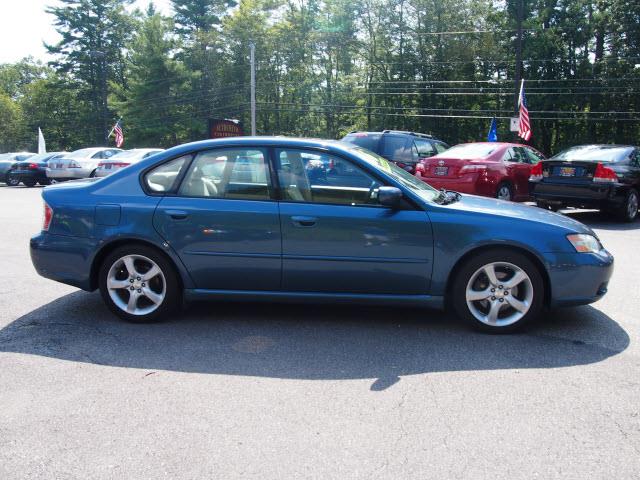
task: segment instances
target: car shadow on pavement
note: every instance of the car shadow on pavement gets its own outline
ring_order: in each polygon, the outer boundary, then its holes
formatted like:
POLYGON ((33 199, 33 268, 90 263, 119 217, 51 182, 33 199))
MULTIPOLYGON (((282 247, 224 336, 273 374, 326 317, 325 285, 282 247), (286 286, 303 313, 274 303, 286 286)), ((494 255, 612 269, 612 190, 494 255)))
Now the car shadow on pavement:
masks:
POLYGON ((629 346, 629 336, 616 322, 595 308, 588 306, 550 312, 526 333, 513 335, 489 335, 474 332, 449 315, 438 311, 412 308, 356 307, 309 305, 221 303, 196 304, 164 323, 141 325, 122 322, 108 311, 98 293, 74 292, 28 313, 0 330, 0 352, 11 352, 50 357, 68 361, 130 368, 295 379, 373 379, 371 390, 383 390, 400 381, 402 376, 434 372, 568 367, 596 363, 622 352, 629 346))

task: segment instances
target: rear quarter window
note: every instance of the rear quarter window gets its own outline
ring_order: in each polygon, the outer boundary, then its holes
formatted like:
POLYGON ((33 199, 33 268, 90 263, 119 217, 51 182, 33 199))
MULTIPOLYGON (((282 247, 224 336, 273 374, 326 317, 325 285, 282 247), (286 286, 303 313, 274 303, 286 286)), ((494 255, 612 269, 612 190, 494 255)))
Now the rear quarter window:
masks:
POLYGON ((366 149, 376 153, 378 152, 379 144, 382 134, 358 133, 350 134, 344 137, 342 141, 350 143, 366 149))
POLYGON ((191 157, 190 155, 185 155, 160 165, 147 172, 144 177, 144 183, 147 190, 153 193, 161 193, 174 190, 175 186, 179 174, 182 168, 191 157))

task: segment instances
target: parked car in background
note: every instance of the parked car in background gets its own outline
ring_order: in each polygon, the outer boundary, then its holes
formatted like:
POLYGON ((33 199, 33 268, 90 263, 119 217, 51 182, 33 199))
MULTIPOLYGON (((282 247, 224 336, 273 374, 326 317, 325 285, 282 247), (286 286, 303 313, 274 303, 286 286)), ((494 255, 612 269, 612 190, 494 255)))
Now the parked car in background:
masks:
POLYGON ((71 152, 53 162, 49 162, 47 170, 47 177, 50 181, 54 182, 75 179, 94 177, 100 161, 111 158, 115 154, 124 151, 118 148, 100 147, 82 149, 71 152))
POLYGON ((537 165, 531 172, 530 181, 532 195, 540 207, 555 210, 566 207, 593 208, 610 213, 625 221, 632 222, 638 215, 640 184, 640 147, 626 145, 584 145, 570 148, 537 165))
POLYGON ((531 147, 519 144, 492 142, 479 142, 456 145, 445 152, 424 160, 417 165, 415 175, 435 188, 444 189, 507 200, 524 201, 529 199, 529 178, 532 167, 545 158, 541 153, 531 147))
POLYGON ((115 154, 110 158, 99 162, 95 174, 96 177, 105 177, 121 169, 148 157, 156 153, 163 151, 163 149, 151 148, 143 148, 139 149, 131 149, 115 154))
POLYGON ((8 153, 0 154, 0 182, 7 183, 7 173, 12 169, 16 162, 27 159, 36 154, 29 152, 15 152, 13 153, 8 153))
POLYGON ((31 259, 40 275, 87 290, 99 289, 106 304, 116 314, 131 322, 148 322, 167 317, 187 300, 220 299, 309 302, 391 303, 397 305, 452 306, 461 318, 488 332, 511 332, 537 317, 544 307, 593 303, 605 295, 614 260, 590 228, 575 220, 536 207, 434 189, 380 156, 344 142, 271 137, 238 137, 192 143, 169 149, 96 182, 83 181, 54 185, 43 190, 44 212, 42 229, 30 242, 31 259), (324 159, 339 167, 318 184, 304 165, 324 159))
POLYGON ((449 145, 426 134, 414 132, 390 130, 385 130, 381 132, 351 132, 344 137, 342 141, 367 149, 389 160, 410 173, 414 173, 416 165, 420 159, 431 157, 448 149, 449 145))
POLYGON ((28 187, 32 187, 38 184, 47 186, 50 182, 46 175, 46 169, 49 161, 57 159, 66 154, 66 152, 51 152, 47 153, 34 155, 25 160, 16 162, 8 173, 6 183, 10 186, 17 186, 21 183, 28 187))

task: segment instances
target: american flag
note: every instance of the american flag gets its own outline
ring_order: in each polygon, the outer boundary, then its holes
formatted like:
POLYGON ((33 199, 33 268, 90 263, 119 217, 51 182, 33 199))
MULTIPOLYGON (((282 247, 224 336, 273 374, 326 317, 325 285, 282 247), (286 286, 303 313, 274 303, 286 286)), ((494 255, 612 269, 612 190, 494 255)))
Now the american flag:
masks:
POLYGON ((532 135, 529 115, 524 89, 524 80, 522 80, 518 101, 519 111, 519 125, 518 136, 524 140, 529 141, 532 135))
POLYGON ((121 120, 118 120, 112 129, 112 134, 115 133, 115 143, 117 148, 119 148, 123 145, 124 141, 124 136, 123 131, 121 125, 121 120))

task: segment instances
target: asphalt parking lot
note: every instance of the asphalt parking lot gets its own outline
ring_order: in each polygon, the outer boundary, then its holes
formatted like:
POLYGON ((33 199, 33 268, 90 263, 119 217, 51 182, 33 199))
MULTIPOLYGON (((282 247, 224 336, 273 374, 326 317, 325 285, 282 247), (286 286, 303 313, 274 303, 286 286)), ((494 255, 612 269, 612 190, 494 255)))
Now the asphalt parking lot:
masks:
POLYGON ((2 261, 0 288, 0 479, 99 478, 325 478, 476 478, 639 478, 640 472, 640 292, 638 288, 640 223, 620 224, 586 211, 571 214, 593 227, 617 260, 609 294, 595 305, 551 312, 524 335, 494 336, 474 333, 443 312, 415 309, 230 304, 196 304, 171 321, 147 326, 124 324, 109 313, 97 293, 87 293, 39 277, 31 267, 27 239, 39 230, 41 221, 40 189, 0 187, 0 242, 2 261))

